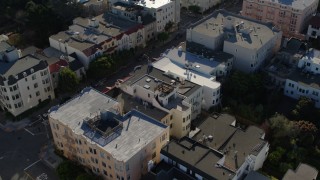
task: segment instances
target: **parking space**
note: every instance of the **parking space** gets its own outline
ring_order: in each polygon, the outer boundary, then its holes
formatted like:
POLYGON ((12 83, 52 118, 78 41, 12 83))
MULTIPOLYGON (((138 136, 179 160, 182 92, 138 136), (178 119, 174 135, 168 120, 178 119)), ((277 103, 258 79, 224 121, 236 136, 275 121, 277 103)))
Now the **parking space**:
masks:
POLYGON ((58 180, 58 177, 56 173, 52 169, 47 166, 40 160, 38 160, 29 166, 25 169, 24 169, 26 180, 58 180))

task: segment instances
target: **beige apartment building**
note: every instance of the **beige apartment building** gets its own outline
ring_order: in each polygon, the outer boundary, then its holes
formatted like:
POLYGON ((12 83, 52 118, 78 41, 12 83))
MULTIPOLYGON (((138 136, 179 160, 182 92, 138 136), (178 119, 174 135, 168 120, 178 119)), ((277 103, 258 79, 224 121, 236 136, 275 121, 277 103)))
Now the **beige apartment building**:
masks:
POLYGON ((81 93, 61 106, 55 106, 50 109, 49 120, 53 136, 54 142, 58 150, 62 151, 63 155, 67 158, 73 160, 90 169, 96 174, 101 176, 105 179, 114 179, 131 180, 140 179, 142 175, 147 173, 152 166, 160 161, 160 150, 169 140, 169 127, 150 117, 136 110, 132 110, 123 115, 119 113, 121 110, 118 102, 111 98, 91 88, 84 88, 81 93))
POLYGON ((243 3, 242 10, 241 14, 244 16, 256 19, 257 20, 267 22, 271 22, 278 28, 282 30, 284 35, 287 36, 293 34, 297 34, 306 28, 310 19, 314 13, 316 13, 319 1, 320 0, 287 0, 283 1, 277 0, 244 0, 243 3))

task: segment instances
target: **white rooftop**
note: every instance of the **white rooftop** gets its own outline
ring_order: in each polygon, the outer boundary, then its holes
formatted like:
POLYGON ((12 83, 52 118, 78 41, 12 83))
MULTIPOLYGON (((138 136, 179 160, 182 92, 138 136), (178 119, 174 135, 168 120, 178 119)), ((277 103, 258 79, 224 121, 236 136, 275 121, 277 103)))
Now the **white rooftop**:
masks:
POLYGON ((171 0, 141 0, 139 1, 135 4, 143 7, 152 8, 156 8, 156 9, 164 5, 168 4, 172 2, 171 0))
POLYGON ((188 74, 185 69, 179 66, 172 62, 169 58, 165 57, 162 58, 154 63, 153 62, 153 67, 154 67, 163 71, 167 73, 175 74, 183 78, 201 86, 205 86, 209 87, 213 89, 220 87, 220 83, 216 81, 214 81, 214 77, 201 74, 201 76, 199 73, 192 71, 188 71, 188 74))
POLYGON ((302 60, 306 60, 310 61, 315 64, 320 64, 320 51, 318 50, 313 49, 305 55, 302 59, 302 60))

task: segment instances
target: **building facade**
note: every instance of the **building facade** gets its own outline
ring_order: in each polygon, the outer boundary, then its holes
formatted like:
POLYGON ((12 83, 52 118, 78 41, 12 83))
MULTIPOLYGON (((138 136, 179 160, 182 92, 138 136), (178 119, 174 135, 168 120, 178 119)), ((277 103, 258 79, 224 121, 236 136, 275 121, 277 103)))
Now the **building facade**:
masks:
POLYGON ((156 20, 156 32, 161 32, 165 30, 165 26, 170 22, 175 23, 173 24, 178 25, 180 21, 180 0, 169 0, 171 1, 165 0, 137 0, 139 1, 131 0, 109 0, 109 6, 111 10, 113 5, 113 4, 118 2, 122 2, 131 5, 139 6, 145 11, 151 14, 156 20))
POLYGON ((320 35, 320 15, 315 15, 317 16, 313 16, 310 21, 308 26, 307 35, 307 39, 311 39, 309 38, 316 39, 320 39, 319 37, 320 35))
POLYGON ((310 19, 314 13, 316 13, 319 1, 319 0, 292 1, 284 2, 286 1, 262 0, 244 0, 243 2, 241 15, 252 18, 260 21, 267 22, 271 22, 278 28, 282 30, 284 35, 287 35, 301 33, 307 26, 310 19))
POLYGON ((224 10, 219 10, 217 11, 194 24, 187 31, 187 41, 203 45, 207 48, 216 51, 221 50, 234 56, 233 68, 246 72, 253 72, 258 70, 265 60, 271 58, 280 48, 282 32, 275 29, 271 24, 259 22, 258 21, 230 13, 224 10))
POLYGON ((21 58, 14 62, 12 62, 10 68, 5 69, 1 72, 0 79, 0 100, 1 108, 11 113, 12 115, 17 116, 22 113, 36 106, 41 102, 46 100, 55 98, 52 81, 51 80, 48 65, 46 61, 37 59, 35 56, 28 55, 21 58))
POLYGON ((58 150, 60 150, 66 158, 73 160, 90 169, 94 173, 101 176, 105 179, 122 179, 126 180, 135 179, 140 179, 141 175, 146 174, 149 168, 160 161, 160 150, 169 140, 169 128, 163 124, 135 110, 133 110, 123 115, 118 114, 119 107, 116 101, 90 88, 86 88, 77 96, 60 107, 53 107, 50 109, 49 120, 53 135, 54 142, 58 150), (74 108, 78 109, 75 112, 74 108))

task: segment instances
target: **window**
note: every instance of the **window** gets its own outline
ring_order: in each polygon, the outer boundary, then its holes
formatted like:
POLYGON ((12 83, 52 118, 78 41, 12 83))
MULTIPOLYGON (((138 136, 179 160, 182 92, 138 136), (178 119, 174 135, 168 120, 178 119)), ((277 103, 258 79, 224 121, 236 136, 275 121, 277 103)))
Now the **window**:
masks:
POLYGON ((152 145, 152 149, 155 149, 156 148, 156 144, 155 141, 152 145))
POLYGON ((104 175, 108 176, 106 175, 108 175, 107 171, 103 170, 104 175))
POLYGON ((25 79, 26 83, 28 81, 26 77, 25 79))
POLYGON ((34 88, 37 88, 38 86, 38 84, 36 82, 34 85, 34 88))
POLYGON ((100 156, 101 158, 105 158, 105 157, 103 152, 100 152, 100 156))
POLYGON ((107 159, 110 160, 110 157, 108 156, 107 155, 107 159))
POLYGON ((104 162, 102 162, 102 166, 105 167, 106 167, 106 163, 104 162))
POLYGON ((171 115, 170 118, 171 121, 173 119, 173 115, 171 115))
POLYGON ((40 92, 38 90, 36 93, 36 96, 39 96, 40 94, 40 92))
POLYGON ((28 85, 27 87, 28 91, 30 89, 28 85))
POLYGON ((97 154, 96 149, 93 149, 94 154, 97 154))
POLYGON ((152 155, 152 159, 156 157, 156 153, 155 151, 152 155))
POLYGON ((185 118, 183 118, 183 124, 185 122, 185 118))
POLYGON ((30 96, 29 94, 29 98, 32 98, 31 94, 30 96))
POLYGON ((32 80, 35 80, 36 79, 36 75, 34 75, 36 74, 32 75, 32 80))

